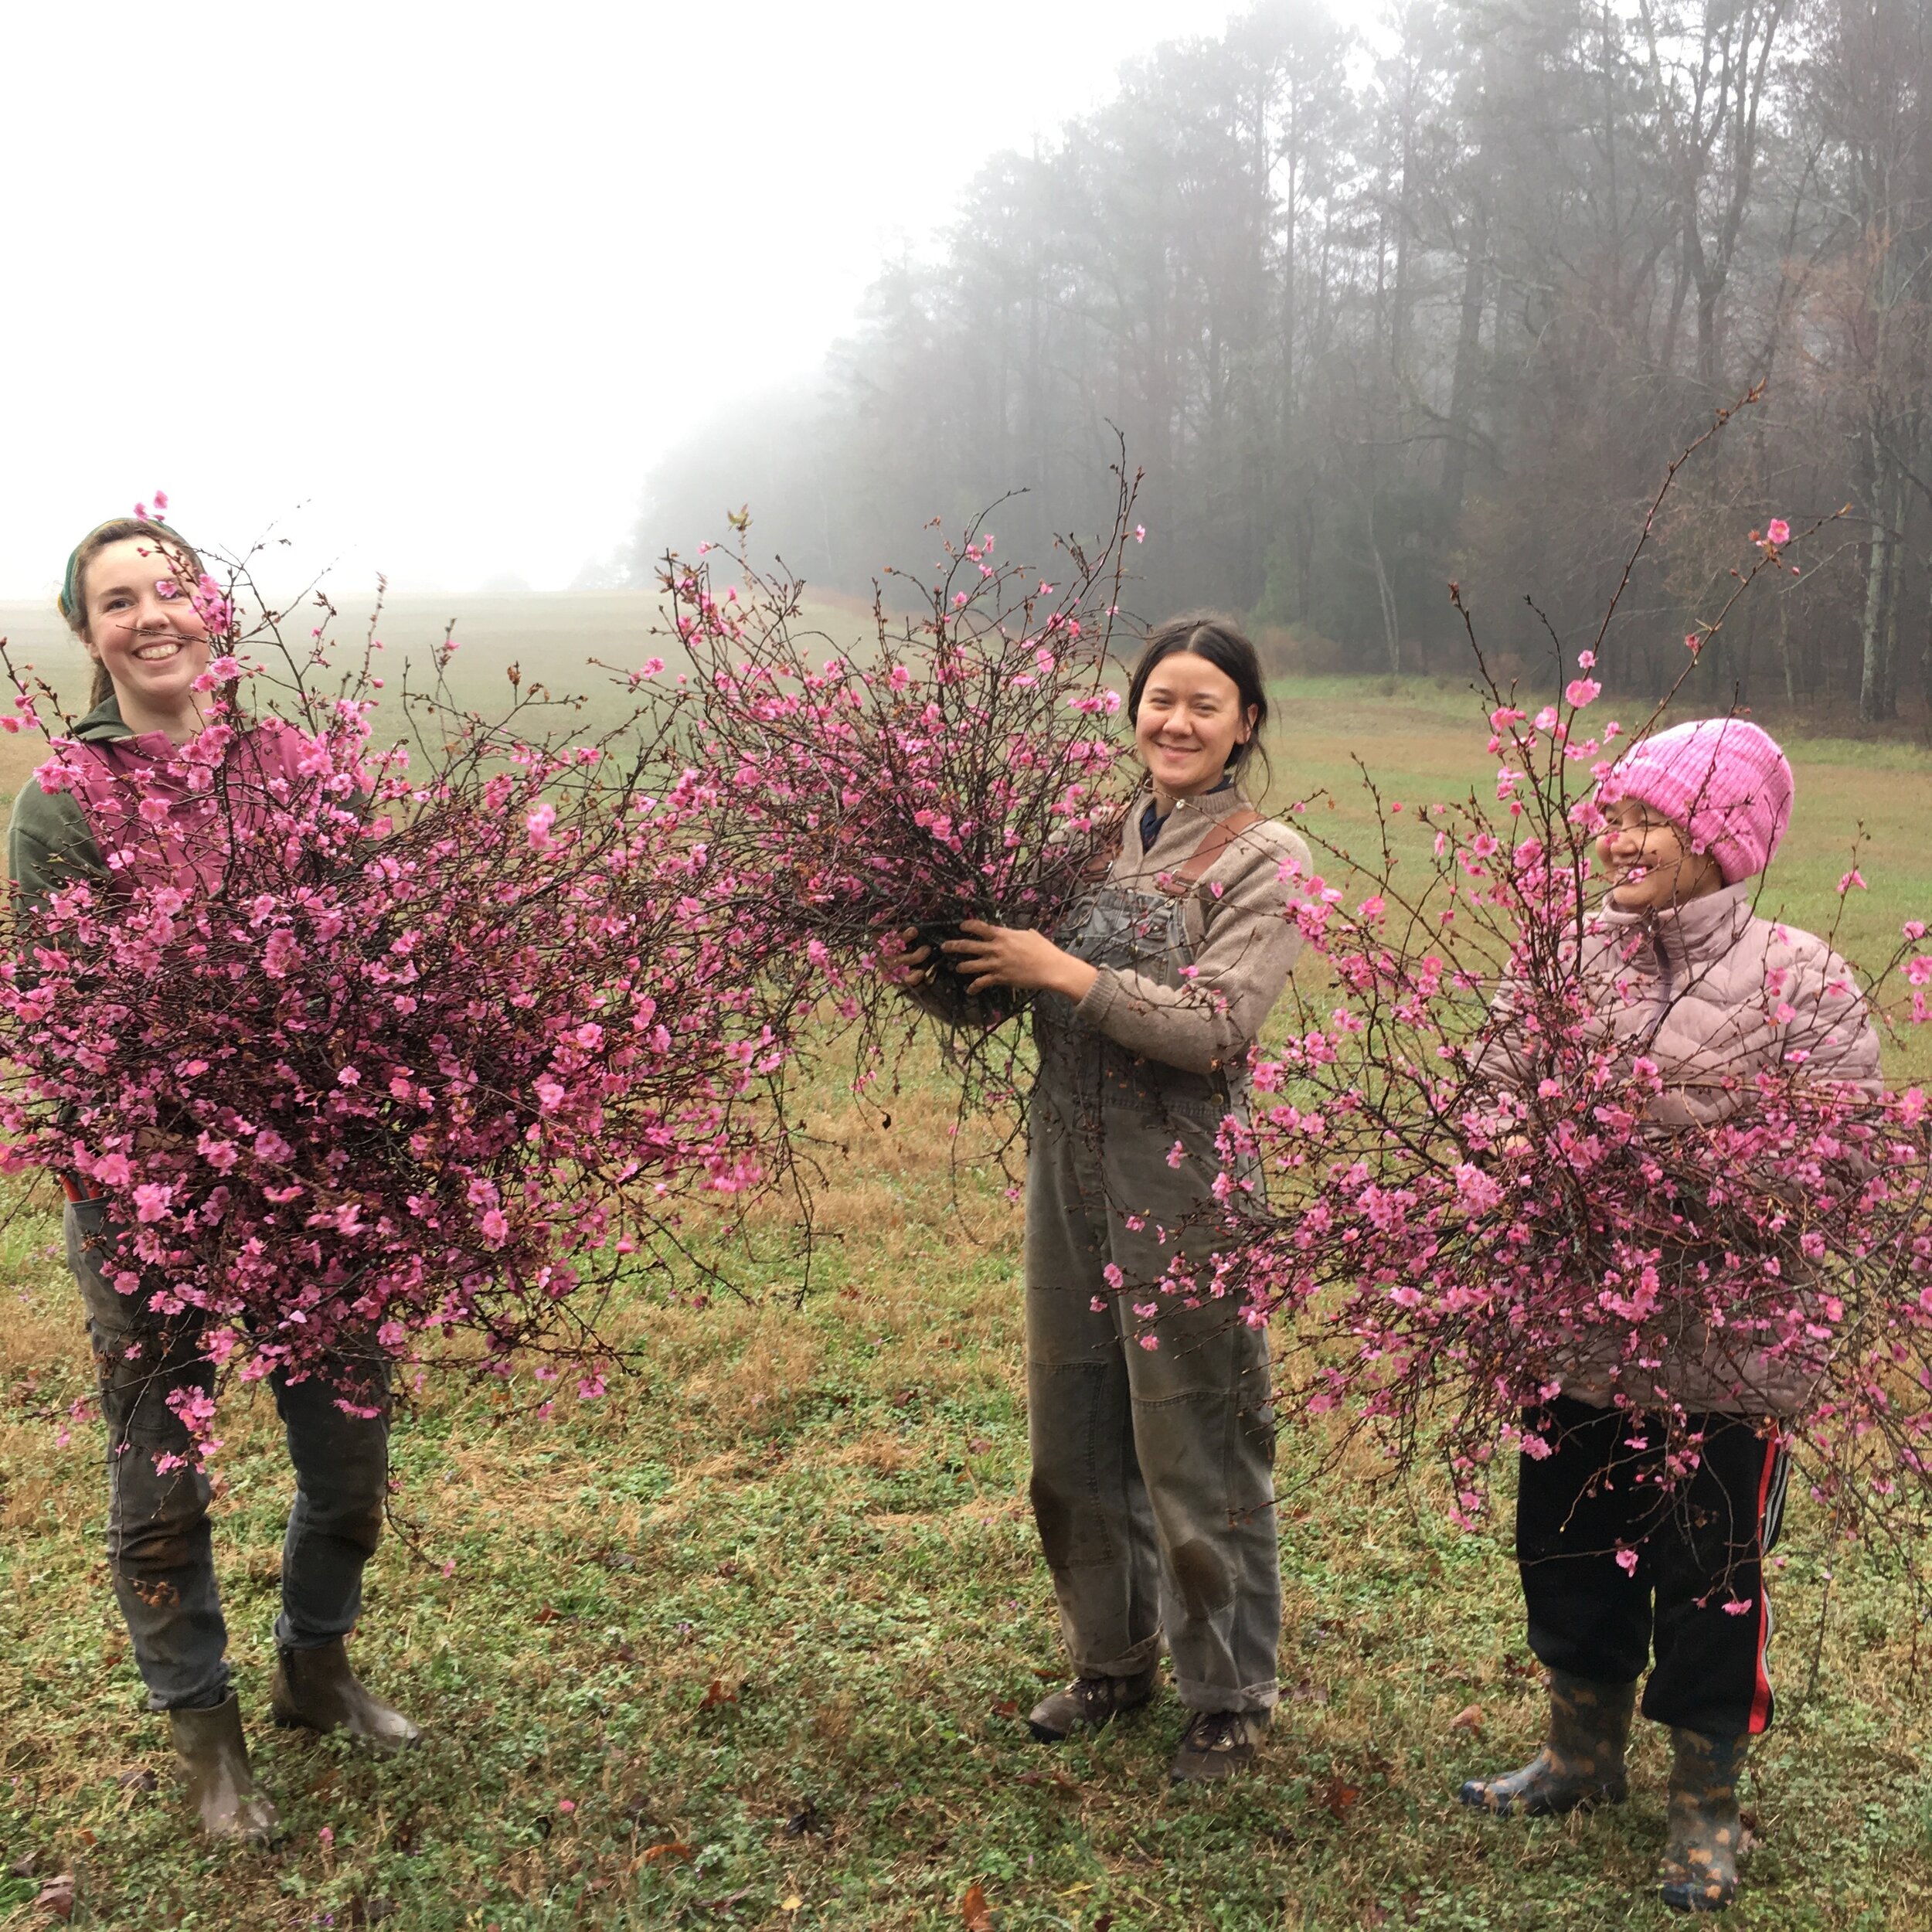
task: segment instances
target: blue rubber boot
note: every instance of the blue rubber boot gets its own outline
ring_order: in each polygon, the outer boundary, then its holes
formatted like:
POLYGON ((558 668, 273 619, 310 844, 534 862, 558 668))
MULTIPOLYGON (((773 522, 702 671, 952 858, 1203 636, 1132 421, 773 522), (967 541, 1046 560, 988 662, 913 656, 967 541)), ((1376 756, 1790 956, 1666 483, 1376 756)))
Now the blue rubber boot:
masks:
POLYGON ((1512 1773, 1464 1782, 1458 1794, 1461 1804, 1503 1815, 1539 1817, 1623 1801, 1627 1794, 1624 1754, 1636 1699, 1636 1683, 1608 1685, 1553 1670, 1549 1673, 1550 1713, 1546 1740, 1534 1760, 1512 1773))
POLYGON ((1737 1855, 1742 1830, 1736 1786, 1750 1741, 1748 1736, 1720 1740, 1679 1728, 1672 1732, 1674 1753, 1668 1796, 1669 1838, 1660 1876, 1662 1898, 1673 1910, 1712 1913, 1726 1909, 1736 1895, 1737 1855))

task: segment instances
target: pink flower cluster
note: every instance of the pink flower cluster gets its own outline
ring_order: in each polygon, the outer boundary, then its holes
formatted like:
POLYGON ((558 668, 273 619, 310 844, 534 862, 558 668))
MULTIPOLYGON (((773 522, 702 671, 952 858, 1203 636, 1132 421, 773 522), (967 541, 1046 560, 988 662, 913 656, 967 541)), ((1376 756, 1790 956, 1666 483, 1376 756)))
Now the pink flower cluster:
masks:
POLYGON ((306 1373, 372 1345, 399 1356, 435 1331, 474 1330, 492 1360, 525 1342, 599 1352, 580 1309, 586 1291, 665 1237, 682 1200, 754 1190, 785 1158, 760 1094, 783 1061, 797 1005, 758 913, 763 889, 733 873, 702 835, 716 796, 694 770, 648 791, 641 774, 668 756, 632 719, 624 747, 535 747, 443 712, 417 753, 373 748, 366 702, 298 700, 303 722, 247 721, 217 700, 207 728, 172 757, 105 764, 58 739, 40 782, 81 802, 109 872, 60 890, 25 923, 19 956, 0 968, 0 1049, 19 1071, 0 1103, 10 1168, 45 1167, 104 1196, 121 1236, 117 1287, 210 1329, 215 1357, 306 1373))
POLYGON ((1398 1468, 1426 1454, 1446 1460, 1458 1521, 1478 1517, 1496 1447, 1548 1453, 1521 1415, 1565 1389, 1662 1419, 1667 1483, 1696 1468, 1699 1417, 1716 1411, 1769 1417, 1804 1449, 1813 1485, 1849 1517, 1932 1512, 1932 1142, 1925 1094, 1839 1075, 1864 1011, 1923 1022, 1932 964, 1917 920, 1868 980, 1844 970, 1801 1012, 1767 973, 1761 1031, 1737 1026, 1735 1060, 1719 1051, 1694 1070, 1661 1066, 1614 1014, 1638 996, 1629 952, 1599 931, 1595 787, 1619 726, 1586 733, 1579 713, 1599 695, 1587 674, 1536 716, 1491 685, 1488 749, 1498 761, 1492 798, 1399 804, 1374 794, 1379 825, 1355 849, 1304 823, 1323 873, 1291 879, 1296 917, 1321 965, 1298 971, 1286 1044, 1255 1060, 1253 1121, 1224 1124, 1215 1264, 1169 1270, 1168 1295, 1225 1298, 1253 1321, 1283 1314, 1284 1404, 1375 1435, 1398 1468))
MULTIPOLYGON (((995 538, 978 527, 944 547, 937 570, 918 590, 916 614, 894 621, 880 605, 864 644, 832 651, 801 619, 797 586, 763 579, 740 555, 745 590, 717 590, 714 561, 668 560, 662 580, 675 607, 677 645, 692 658, 699 754, 724 801, 716 833, 737 867, 767 882, 771 923, 818 971, 869 1049, 905 1009, 875 969, 910 928, 927 944, 954 934, 962 918, 1051 927, 1115 836, 1126 787, 1108 658, 1135 481, 1123 475, 1115 529, 1089 551, 1070 545, 1054 578, 995 561, 995 538)), ((1004 1016, 1022 1002, 979 1002, 972 1014, 954 981, 948 1010, 981 1022, 1004 1016)), ((977 1048, 962 1039, 960 1064, 970 1070, 977 1048)), ((934 962, 940 995, 949 984, 943 957, 934 962)))

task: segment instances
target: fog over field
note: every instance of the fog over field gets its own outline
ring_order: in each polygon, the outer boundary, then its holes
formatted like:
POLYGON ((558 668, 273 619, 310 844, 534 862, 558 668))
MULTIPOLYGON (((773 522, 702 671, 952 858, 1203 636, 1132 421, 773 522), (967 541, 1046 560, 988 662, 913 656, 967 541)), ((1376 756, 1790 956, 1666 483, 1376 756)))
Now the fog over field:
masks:
POLYGON ((470 588, 504 580, 558 589, 628 539, 645 471, 679 437, 779 378, 810 372, 849 329, 883 262, 927 247, 985 159, 1104 99, 1119 65, 1179 31, 1221 24, 1223 7, 1183 15, 1162 0, 986 0, 957 17, 882 0, 851 0, 833 14, 756 0, 720 12, 688 0, 567 0, 536 15, 493 0, 466 9, 349 0, 321 16, 213 0, 153 10, 114 0, 96 8, 11 8, 0 24, 0 245, 8 266, 7 375, 0 383, 0 597, 50 592, 72 542, 100 518, 164 488, 196 536, 236 549, 272 527, 293 536, 305 571, 338 563, 359 583, 383 571, 400 588, 470 588))

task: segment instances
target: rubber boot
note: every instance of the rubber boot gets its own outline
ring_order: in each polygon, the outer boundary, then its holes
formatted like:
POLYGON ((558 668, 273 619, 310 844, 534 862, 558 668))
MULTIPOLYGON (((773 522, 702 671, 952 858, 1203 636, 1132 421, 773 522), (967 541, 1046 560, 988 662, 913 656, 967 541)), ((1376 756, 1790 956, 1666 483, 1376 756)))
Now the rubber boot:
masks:
POLYGON ((1117 1715, 1145 1705, 1151 1697, 1157 1672, 1153 1668, 1128 1677, 1085 1676, 1043 1699, 1030 1713, 1028 1723, 1035 1740, 1044 1743, 1063 1741, 1074 1729, 1083 1727, 1098 1731, 1117 1715))
POLYGON ((174 1709, 169 1713, 173 1741, 202 1831, 210 1838, 266 1846, 276 1837, 280 1825, 274 1807, 254 1783, 247 1758, 236 1695, 231 1690, 220 1705, 203 1709, 174 1709))
POLYGON ((1749 1743, 1748 1736, 1720 1740, 1679 1728, 1672 1732, 1674 1753, 1668 1795, 1669 1836, 1661 1875, 1661 1896, 1672 1910, 1687 1912, 1722 1910, 1731 1903, 1736 1891, 1737 1856, 1742 1829, 1736 1785, 1749 1743))
POLYGON ((342 1729, 377 1756, 388 1756, 418 1743, 420 1729, 400 1712, 376 1699, 355 1677, 348 1662, 344 1641, 338 1638, 317 1648, 280 1648, 278 1664, 271 1688, 271 1715, 277 1726, 330 1732, 342 1729))
POLYGON ((1637 1684, 1607 1685, 1554 1670, 1549 1672, 1550 1712, 1546 1740, 1534 1759, 1514 1773, 1466 1781, 1458 1792, 1461 1803, 1501 1814, 1531 1816, 1556 1815, 1600 1804, 1622 1802, 1627 1795, 1624 1754, 1636 1699, 1637 1684))

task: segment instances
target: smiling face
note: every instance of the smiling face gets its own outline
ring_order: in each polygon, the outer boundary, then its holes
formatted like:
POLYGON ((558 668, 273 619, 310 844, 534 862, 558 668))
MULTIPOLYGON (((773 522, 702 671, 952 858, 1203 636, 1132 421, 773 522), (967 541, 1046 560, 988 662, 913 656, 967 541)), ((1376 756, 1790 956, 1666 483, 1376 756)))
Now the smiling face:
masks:
POLYGON ((1171 798, 1199 795, 1219 785, 1235 749, 1252 736, 1257 714, 1253 706, 1243 709, 1236 682, 1206 658, 1186 651, 1174 651, 1155 665, 1142 689, 1134 723, 1137 750, 1158 791, 1171 798))
POLYGON ((209 655, 207 631, 174 563, 152 538, 141 536, 107 544, 85 564, 83 645, 111 678, 125 722, 134 730, 162 729, 195 710, 194 682, 207 668, 209 655))
POLYGON ((1621 910, 1653 910, 1682 903, 1720 889, 1724 882, 1717 862, 1709 854, 1691 852, 1689 832, 1645 804, 1628 798, 1605 808, 1606 825, 1598 840, 1598 858, 1613 879, 1611 903, 1621 910))

